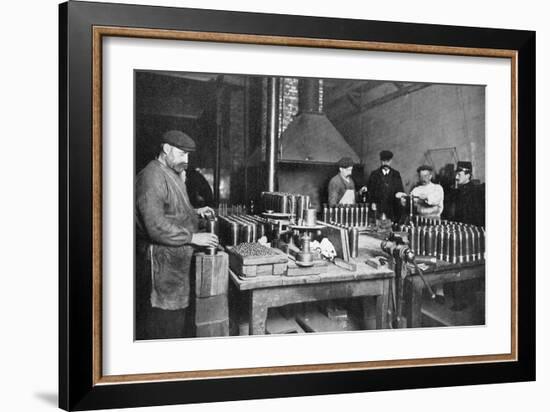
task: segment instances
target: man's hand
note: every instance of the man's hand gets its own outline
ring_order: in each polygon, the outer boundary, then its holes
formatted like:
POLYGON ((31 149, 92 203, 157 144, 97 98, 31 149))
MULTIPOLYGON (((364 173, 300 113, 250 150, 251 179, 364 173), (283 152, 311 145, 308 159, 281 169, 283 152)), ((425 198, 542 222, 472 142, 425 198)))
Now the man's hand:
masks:
POLYGON ((213 209, 211 207, 205 206, 206 207, 202 207, 195 210, 197 214, 203 218, 207 216, 208 215, 212 215, 212 217, 215 213, 213 209))
POLYGON ((218 243, 218 236, 212 233, 194 233, 191 239, 191 243, 197 246, 208 247, 217 247, 218 243))
POLYGON ((360 188, 359 193, 362 194, 368 191, 368 190, 367 186, 364 186, 360 188))

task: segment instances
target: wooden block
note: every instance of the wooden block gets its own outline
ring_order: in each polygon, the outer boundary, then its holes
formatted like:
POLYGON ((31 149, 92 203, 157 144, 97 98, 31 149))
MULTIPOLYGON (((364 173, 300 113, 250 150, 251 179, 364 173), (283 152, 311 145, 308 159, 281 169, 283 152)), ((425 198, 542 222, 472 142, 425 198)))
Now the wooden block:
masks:
POLYGON ((330 319, 335 319, 339 320, 348 318, 348 313, 346 309, 342 307, 337 305, 334 301, 328 301, 326 302, 322 302, 319 306, 320 311, 324 314, 330 319))
POLYGON ((294 318, 287 318, 280 314, 278 310, 274 310, 270 312, 266 322, 266 334, 278 334, 301 333, 306 333, 295 320, 294 318))
POLYGON ((317 311, 308 310, 305 316, 299 315, 296 319, 297 323, 307 332, 323 332, 344 331, 348 330, 348 321, 343 321, 331 320, 321 313, 317 311))
POLYGON ((339 267, 350 271, 356 271, 357 269, 357 265, 353 262, 347 262, 341 259, 337 258, 334 259, 334 264, 339 267))
POLYGON ((228 267, 229 267, 227 254, 223 252, 220 252, 215 255, 207 255, 203 253, 197 253, 195 260, 195 292, 197 297, 206 297, 227 294, 228 288, 229 276, 228 267))
POLYGON ((381 265, 379 260, 374 258, 369 258, 364 262, 367 264, 372 267, 376 269, 378 269, 383 266, 381 265))
POLYGON ((287 263, 279 263, 275 264, 253 265, 247 265, 243 266, 236 271, 232 266, 231 270, 235 273, 242 278, 251 278, 263 276, 282 276, 286 274, 287 268, 287 263))
POLYGON ((229 320, 223 320, 219 321, 210 322, 206 323, 196 324, 196 337, 208 337, 225 336, 229 336, 229 320))
POLYGON ((287 268, 287 263, 280 263, 278 264, 274 264, 273 267, 273 275, 276 276, 283 276, 286 274, 287 268))
POLYGON ((257 265, 256 268, 256 275, 259 276, 271 276, 273 273, 273 265, 269 264, 271 265, 257 265))
POLYGON ((214 296, 195 299, 195 324, 207 323, 216 321, 227 320, 229 316, 228 305, 228 299, 227 295, 218 295, 214 296))

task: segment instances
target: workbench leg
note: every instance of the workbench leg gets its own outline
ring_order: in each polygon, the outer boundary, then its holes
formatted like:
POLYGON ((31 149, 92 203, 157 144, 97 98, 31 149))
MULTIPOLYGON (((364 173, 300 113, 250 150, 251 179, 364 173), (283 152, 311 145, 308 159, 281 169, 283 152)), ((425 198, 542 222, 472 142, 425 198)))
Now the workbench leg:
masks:
POLYGON ((362 318, 364 330, 368 330, 378 328, 378 315, 377 296, 365 296, 360 298, 362 313, 363 318, 362 318))
POLYGON ((389 289, 390 281, 391 280, 387 279, 383 281, 383 294, 376 296, 376 329, 386 329, 388 326, 387 321, 388 309, 388 305, 389 289))
POLYGON ((251 290, 250 299, 250 314, 249 335, 261 335, 266 333, 266 323, 267 319, 268 307, 264 305, 263 299, 251 290))
POLYGON ((407 326, 410 328, 422 327, 422 300, 424 285, 420 277, 418 276, 414 276, 409 278, 410 286, 409 290, 411 295, 404 299, 406 307, 407 318, 407 326))

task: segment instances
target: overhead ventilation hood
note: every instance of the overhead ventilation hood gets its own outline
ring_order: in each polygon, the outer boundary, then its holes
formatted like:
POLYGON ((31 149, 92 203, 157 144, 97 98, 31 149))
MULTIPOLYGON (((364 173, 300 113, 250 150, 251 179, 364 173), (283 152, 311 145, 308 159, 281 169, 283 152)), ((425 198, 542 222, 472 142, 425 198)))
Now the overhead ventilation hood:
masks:
POLYGON ((327 164, 335 164, 343 157, 350 157, 355 164, 360 162, 359 157, 319 107, 319 90, 318 79, 299 79, 298 100, 299 109, 298 113, 280 137, 280 148, 279 163, 327 164))

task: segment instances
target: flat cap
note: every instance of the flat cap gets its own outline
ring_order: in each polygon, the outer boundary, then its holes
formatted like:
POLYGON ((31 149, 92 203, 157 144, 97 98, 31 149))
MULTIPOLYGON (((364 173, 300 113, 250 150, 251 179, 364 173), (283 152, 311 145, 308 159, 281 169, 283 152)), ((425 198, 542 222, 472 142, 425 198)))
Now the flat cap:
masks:
POLYGON ((393 158, 393 154, 391 151, 387 150, 382 150, 379 155, 381 161, 387 161, 392 159, 393 158))
POLYGON ((163 134, 161 139, 161 143, 166 143, 178 148, 187 152, 191 152, 196 150, 196 145, 193 139, 185 133, 181 131, 177 130, 170 130, 163 134))
POLYGON ((458 161, 457 164, 457 171, 467 171, 471 173, 472 171, 472 163, 468 161, 458 161))
POLYGON ((346 168, 351 167, 355 164, 354 163, 352 159, 348 157, 342 157, 338 162, 338 166, 341 168, 346 168))

